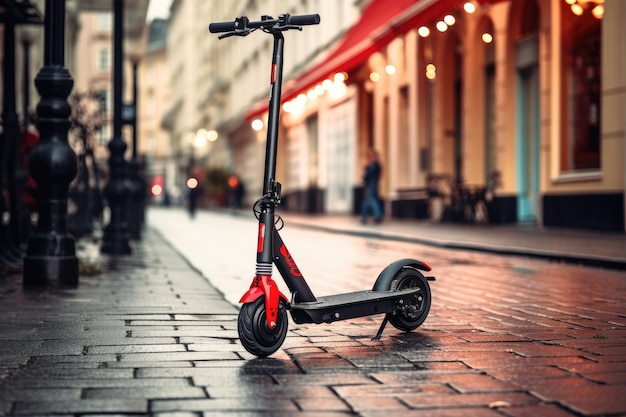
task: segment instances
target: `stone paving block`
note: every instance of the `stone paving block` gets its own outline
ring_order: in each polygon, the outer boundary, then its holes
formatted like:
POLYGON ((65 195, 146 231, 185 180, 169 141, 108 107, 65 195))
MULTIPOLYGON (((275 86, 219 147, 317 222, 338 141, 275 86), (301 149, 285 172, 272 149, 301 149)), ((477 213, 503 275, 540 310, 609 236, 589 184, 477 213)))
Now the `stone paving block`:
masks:
POLYGON ((195 366, 191 361, 124 361, 116 361, 114 362, 107 362, 103 364, 110 369, 116 369, 120 368, 127 369, 155 368, 166 368, 170 367, 177 368, 183 368, 185 367, 190 368, 195 366))
MULTIPOLYGON (((465 408, 450 408, 442 409, 408 410, 402 412, 402 417, 502 417, 502 414, 495 410, 484 407, 469 407, 465 408)), ((373 411, 364 411, 360 413, 360 417, 389 417, 389 412, 373 411)))
POLYGON ((96 346, 88 346, 86 347, 89 354, 101 354, 112 353, 116 354, 143 353, 152 353, 175 352, 185 352, 186 350, 184 345, 180 344, 167 344, 163 345, 153 344, 134 344, 132 345, 118 345, 96 346))
POLYGON ((240 360, 239 356, 232 352, 171 352, 153 353, 147 352, 145 353, 127 353, 119 354, 116 358, 116 362, 141 362, 145 361, 150 362, 172 362, 183 361, 187 362, 194 361, 205 361, 228 360, 240 360))
POLYGON ((300 357, 294 360, 297 364, 304 372, 311 373, 326 373, 331 372, 335 373, 344 372, 348 373, 351 372, 357 372, 357 368, 348 360, 330 355, 327 357, 300 357))
POLYGON ((320 413, 328 411, 341 411, 350 412, 351 408, 345 402, 338 398, 299 398, 294 400, 299 409, 305 411, 316 411, 320 413))
POLYGON ((537 357, 525 358, 511 352, 511 357, 507 360, 503 360, 496 358, 488 359, 465 359, 462 361, 472 368, 482 370, 489 370, 490 368, 511 367, 527 367, 547 365, 560 366, 565 366, 572 364, 597 363, 590 359, 582 357, 537 357))
POLYGON ((536 417, 540 416, 543 417, 572 417, 576 415, 575 413, 563 408, 556 404, 538 404, 536 405, 501 408, 500 411, 509 417, 536 417))
POLYGON ((286 375, 274 375, 274 377, 279 384, 292 385, 314 385, 337 386, 348 385, 373 384, 377 383, 373 379, 366 375, 354 373, 356 374, 323 374, 318 374, 286 375))
POLYGON ((356 396, 354 397, 343 397, 343 399, 350 407, 354 412, 358 413, 365 411, 387 410, 388 412, 401 413, 403 414, 408 408, 406 404, 405 404, 397 398, 393 397, 378 397, 356 396))
POLYGON ((113 388, 124 387, 130 389, 134 388, 155 387, 161 387, 162 389, 173 388, 179 388, 191 386, 189 378, 125 378, 75 379, 54 379, 47 378, 43 379, 15 379, 11 381, 11 388, 31 389, 44 388, 108 388, 113 388))
POLYGON ((521 357, 513 352, 507 352, 500 349, 495 351, 456 351, 452 352, 437 350, 433 350, 423 351, 423 350, 404 352, 400 353, 401 356, 412 362, 426 362, 433 361, 437 362, 448 361, 455 362, 462 361, 466 363, 481 360, 497 360, 499 363, 517 360, 521 357))
POLYGON ((215 387, 226 387, 231 385, 262 384, 275 384, 275 380, 270 373, 247 373, 246 369, 241 369, 245 362, 241 361, 240 366, 232 368, 213 368, 209 369, 203 368, 138 368, 136 371, 136 377, 140 379, 165 378, 192 378, 194 386, 215 387))
POLYGON ((33 416, 37 415, 64 414, 110 413, 123 414, 144 414, 148 412, 148 401, 144 399, 118 399, 96 400, 84 400, 64 401, 49 401, 27 402, 15 402, 13 414, 18 416, 22 415, 33 416))
POLYGON ((134 378, 134 373, 132 369, 111 369, 94 367, 93 369, 88 368, 70 367, 63 367, 51 365, 46 365, 42 366, 29 366, 21 369, 15 380, 53 379, 119 379, 134 378))
POLYGON ((236 330, 228 331, 230 330, 219 330, 209 331, 200 329, 186 330, 177 330, 161 331, 141 328, 143 329, 132 329, 132 336, 140 338, 145 337, 212 337, 226 339, 238 339, 238 334, 236 330))
POLYGON ((113 362, 117 360, 115 354, 86 354, 84 355, 53 355, 32 357, 31 363, 39 365, 62 364, 75 364, 79 363, 98 364, 108 362, 113 362))
POLYGON ((607 346, 601 347, 585 348, 584 351, 594 355, 602 356, 606 357, 615 356, 622 356, 626 351, 626 345, 621 345, 617 346, 607 346))
POLYGON ((406 394, 417 393, 440 394, 452 394, 457 392, 445 383, 417 382, 407 384, 401 385, 380 384, 372 385, 335 386, 333 389, 341 398, 363 396, 371 397, 384 396, 396 396, 406 394))
POLYGON ((81 389, 71 388, 47 387, 44 389, 39 389, 28 387, 19 388, 13 387, 3 387, 0 391, 0 401, 10 401, 14 402, 21 401, 29 401, 66 400, 77 400, 81 398, 81 389))
POLYGON ((411 408, 423 408, 434 409, 449 408, 472 407, 489 407, 498 404, 506 405, 507 408, 511 406, 539 404, 539 400, 529 394, 521 392, 503 392, 499 393, 480 393, 441 395, 417 394, 407 394, 398 397, 411 408))
POLYGON ((187 350, 191 352, 236 352, 241 354, 245 354, 247 352, 241 344, 237 343, 230 343, 227 341, 215 339, 209 343, 199 343, 187 344, 182 338, 180 342, 182 344, 186 344, 187 350))
POLYGON ((273 410, 273 412, 287 412, 294 413, 298 411, 297 407, 291 400, 273 399, 197 399, 175 400, 162 400, 158 399, 151 402, 151 412, 156 413, 172 411, 195 411, 199 412, 206 411, 214 412, 219 411, 224 412, 233 411, 237 412, 246 411, 261 411, 273 410))
MULTIPOLYGON (((270 411, 262 410, 264 411, 259 410, 255 411, 221 411, 215 412, 205 411, 202 413, 202 417, 292 417, 295 415, 298 417, 343 417, 352 416, 355 414, 343 412, 326 411, 322 413, 318 411, 310 411, 312 412, 300 411, 296 413, 289 411, 278 411, 274 410, 270 411)), ((169 416, 169 413, 159 413, 158 416, 169 416)), ((198 416, 194 414, 194 417, 198 416)))
POLYGON ((90 388, 85 390, 83 398, 90 399, 99 399, 146 398, 151 400, 165 398, 169 399, 190 398, 207 398, 205 390, 199 387, 186 386, 180 387, 168 386, 165 390, 164 387, 131 387, 109 388, 90 388))
POLYGON ((292 399, 304 398, 309 399, 337 399, 337 395, 328 387, 322 386, 300 386, 290 387, 278 384, 268 383, 262 379, 247 379, 245 384, 216 385, 208 388, 207 390, 210 398, 220 399, 229 398, 269 398, 292 399))
POLYGON ((587 415, 599 415, 626 414, 626 396, 624 396, 625 388, 625 384, 615 385, 596 385, 591 384, 581 384, 577 387, 554 385, 547 385, 533 388, 532 392, 540 398, 549 401, 557 401, 563 405, 577 412, 587 415))
POLYGON ((472 368, 461 362, 451 362, 447 361, 445 362, 414 362, 415 368, 420 369, 434 371, 444 371, 451 372, 449 371, 462 372, 466 372, 472 368))
MULTIPOLYGON (((554 366, 534 366, 530 370, 528 366, 522 366, 518 367, 490 368, 486 373, 500 380, 506 381, 525 387, 531 386, 538 379, 564 378, 571 377, 572 373, 554 366)), ((557 379, 554 383, 558 383, 557 379)))
POLYGON ((16 356, 16 352, 19 352, 19 356, 31 356, 37 353, 39 351, 42 341, 22 340, 7 340, 9 341, 0 340, 0 357, 16 356))

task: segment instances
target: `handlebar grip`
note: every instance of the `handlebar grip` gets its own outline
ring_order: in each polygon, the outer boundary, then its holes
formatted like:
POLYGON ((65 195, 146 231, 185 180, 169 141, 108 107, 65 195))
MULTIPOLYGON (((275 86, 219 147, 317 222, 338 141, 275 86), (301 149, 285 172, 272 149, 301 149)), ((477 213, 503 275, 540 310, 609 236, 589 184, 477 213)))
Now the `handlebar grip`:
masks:
POLYGON ((299 15, 289 16, 286 23, 289 25, 299 26, 310 25, 315 25, 320 23, 320 18, 319 14, 310 14, 308 15, 299 15))
POLYGON ((210 23, 209 26, 209 31, 212 33, 230 32, 235 31, 238 25, 238 21, 233 21, 229 22, 220 22, 210 23))

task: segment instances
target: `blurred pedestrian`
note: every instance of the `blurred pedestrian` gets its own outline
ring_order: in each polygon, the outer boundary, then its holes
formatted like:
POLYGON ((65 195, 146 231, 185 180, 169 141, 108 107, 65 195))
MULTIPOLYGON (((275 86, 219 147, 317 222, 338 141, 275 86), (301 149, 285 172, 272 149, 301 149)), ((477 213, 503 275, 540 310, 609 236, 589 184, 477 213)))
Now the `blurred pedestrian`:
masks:
POLYGON ((230 207, 233 209, 240 209, 242 206, 242 202, 245 191, 244 186, 240 178, 236 175, 231 175, 228 180, 229 190, 229 197, 230 207))
POLYGON ((198 201, 200 198, 202 192, 202 188, 197 178, 191 177, 187 180, 188 196, 188 210, 191 218, 195 218, 195 213, 197 209, 198 201))
POLYGON ((365 169, 363 180, 364 191, 361 214, 361 223, 365 225, 371 213, 375 223, 379 224, 382 220, 382 211, 379 196, 379 182, 382 170, 381 164, 378 159, 378 154, 376 150, 371 147, 368 151, 368 163, 365 169))

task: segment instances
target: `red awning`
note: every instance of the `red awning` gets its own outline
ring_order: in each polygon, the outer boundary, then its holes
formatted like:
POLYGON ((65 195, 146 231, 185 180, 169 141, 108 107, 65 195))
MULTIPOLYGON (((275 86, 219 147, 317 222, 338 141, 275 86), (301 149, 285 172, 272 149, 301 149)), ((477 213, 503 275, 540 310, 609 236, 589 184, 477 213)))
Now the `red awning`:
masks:
MULTIPOLYGON (((348 72, 362 64, 375 52, 386 46, 396 37, 432 20, 442 18, 444 13, 449 12, 454 6, 462 6, 462 0, 372 0, 370 4, 365 8, 359 20, 331 50, 319 65, 315 65, 307 71, 283 85, 282 102, 287 101, 294 97, 301 92, 307 90, 338 72, 348 72)), ((255 104, 245 115, 248 120, 258 117, 268 109, 268 101, 264 100, 255 104)))

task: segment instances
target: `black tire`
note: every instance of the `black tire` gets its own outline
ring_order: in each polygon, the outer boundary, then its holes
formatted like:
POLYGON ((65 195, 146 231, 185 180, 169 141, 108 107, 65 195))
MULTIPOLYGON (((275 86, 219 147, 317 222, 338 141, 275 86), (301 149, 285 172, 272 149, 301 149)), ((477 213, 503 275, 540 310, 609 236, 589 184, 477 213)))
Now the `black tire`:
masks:
POLYGON ((246 303, 242 305, 238 318, 238 331, 240 340, 245 349, 252 354, 258 357, 266 357, 277 351, 283 343, 287 333, 288 325, 288 315, 283 301, 279 301, 279 310, 276 322, 276 327, 271 330, 268 326, 265 314, 265 301, 264 297, 260 297, 252 303, 246 303))
POLYGON ((416 298, 412 301, 410 305, 406 306, 401 310, 396 311, 389 319, 390 323, 396 328, 403 331, 412 331, 421 325, 425 320, 429 312, 431 303, 431 294, 428 282, 421 272, 412 267, 404 266, 391 281, 390 289, 395 291, 410 288, 420 288, 416 298))

